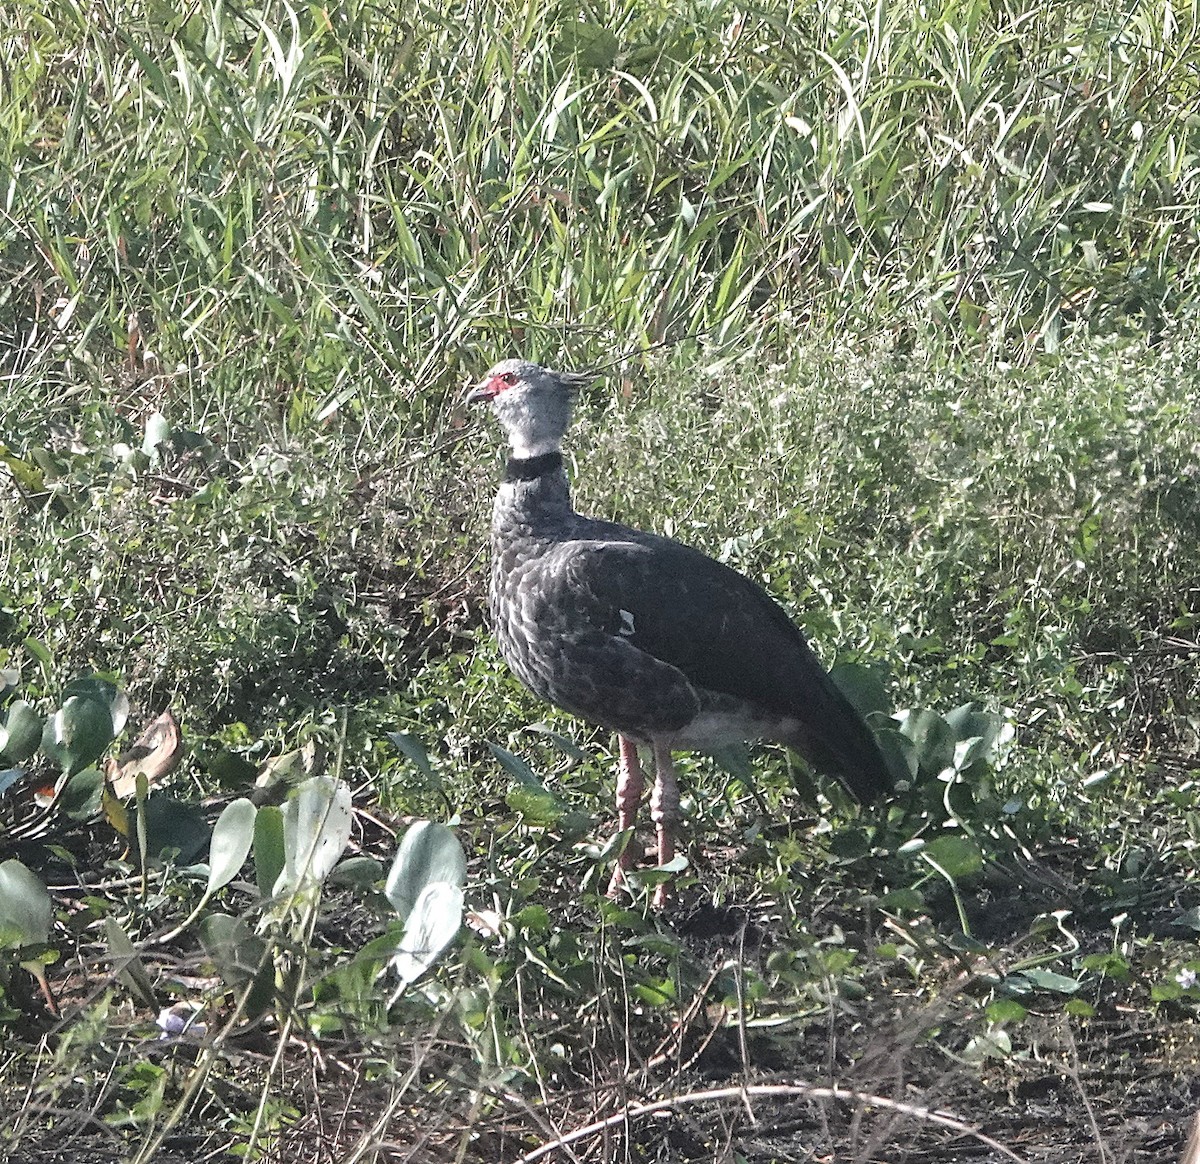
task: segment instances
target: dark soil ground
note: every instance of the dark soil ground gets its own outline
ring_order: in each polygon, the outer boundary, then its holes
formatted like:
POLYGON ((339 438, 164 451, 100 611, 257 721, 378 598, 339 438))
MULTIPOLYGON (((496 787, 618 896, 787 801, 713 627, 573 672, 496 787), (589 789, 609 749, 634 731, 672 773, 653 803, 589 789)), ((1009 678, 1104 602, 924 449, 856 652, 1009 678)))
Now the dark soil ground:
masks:
MULTIPOLYGON (((854 1003, 841 1000, 820 1016, 764 1028, 738 1029, 719 1008, 694 1008, 671 1029, 629 1027, 625 1048, 589 1032, 583 1045, 563 1051, 571 1070, 542 1079, 541 1091, 506 1089, 501 1071, 487 1090, 443 1089, 438 1080, 465 1076, 470 1062, 456 1040, 407 1040, 390 1031, 387 1046, 329 1040, 317 1048, 295 1042, 275 1075, 278 1124, 261 1159, 295 1164, 356 1159, 395 1162, 654 1161, 663 1164, 820 1162, 975 1164, 1171 1164, 1179 1159, 1200 1100, 1200 1029, 1186 1011, 1130 1005, 1114 990, 1088 1019, 1068 1018, 1052 1003, 1014 1029, 1012 1054, 971 1064, 951 1053, 984 991, 975 973, 944 968, 945 981, 936 996, 896 993, 854 1003), (413 1072, 406 1087, 373 1069, 385 1057, 413 1072)), ((104 1079, 78 1071, 74 1081, 63 1079, 44 1058, 30 1091, 13 1075, 3 1084, 6 1130, 20 1133, 5 1159, 18 1164, 117 1164, 136 1150, 138 1137, 105 1124, 104 1079)), ((234 1036, 222 1048, 221 1078, 155 1155, 156 1164, 226 1159, 232 1131, 250 1121, 274 1049, 273 1031, 234 1036)), ((117 1060, 144 1057, 183 1070, 196 1061, 195 1046, 165 1050, 112 1015, 108 1045, 117 1060)), ((714 969, 734 955, 711 936, 701 940, 714 969)), ((26 1057, 13 1073, 27 1076, 34 1063, 26 1057)))

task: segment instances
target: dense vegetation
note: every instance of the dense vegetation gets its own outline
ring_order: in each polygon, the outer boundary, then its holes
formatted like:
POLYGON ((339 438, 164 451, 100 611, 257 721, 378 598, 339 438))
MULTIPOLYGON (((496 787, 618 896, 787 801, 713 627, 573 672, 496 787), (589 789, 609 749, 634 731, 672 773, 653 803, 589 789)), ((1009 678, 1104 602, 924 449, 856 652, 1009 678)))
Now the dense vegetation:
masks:
POLYGON ((1193 862, 1200 831, 1200 340, 1196 335, 1200 17, 1184 5, 963 2, 862 7, 774 2, 250 5, 6 0, 0 30, 0 1051, 0 1140, 15 1159, 194 1160, 219 1150, 266 1159, 533 1159, 538 1144, 657 1099, 674 1119, 631 1118, 573 1145, 587 1159, 896 1159, 897 1144, 950 1160, 956 1132, 913 1109, 940 1106, 988 1126, 987 1159, 1169 1159, 1196 1107, 1197 919, 1193 862), (686 539, 761 579, 788 606, 825 660, 860 664, 901 710, 928 763, 885 815, 860 814, 834 791, 799 793, 785 757, 685 762, 690 859, 672 915, 606 900, 612 741, 526 697, 504 671, 484 626, 487 508, 499 461, 491 422, 457 408, 458 392, 498 357, 517 353, 600 373, 571 437, 578 506, 686 539), (467 928, 415 985, 381 973, 400 937, 387 870, 410 815, 450 823, 467 853, 467 928), (325 886, 269 900, 284 860, 282 792, 312 777, 354 791, 350 853, 325 886), (100 797, 100 763, 168 708, 182 724, 184 759, 160 787, 100 797), (703 1088, 802 1081, 848 1093, 810 1102, 697 1098, 703 1088), (941 718, 974 700, 999 730, 987 757, 939 736, 941 718), (51 890, 46 936, 34 942, 3 903, 24 873, 51 890), (204 1028, 160 1048, 155 1014, 170 1002, 199 1006, 204 1028), (39 811, 25 794, 72 769, 87 786, 39 811), (122 735, 53 730, 102 704, 122 735), (47 976, 44 1001, 23 966, 47 976))

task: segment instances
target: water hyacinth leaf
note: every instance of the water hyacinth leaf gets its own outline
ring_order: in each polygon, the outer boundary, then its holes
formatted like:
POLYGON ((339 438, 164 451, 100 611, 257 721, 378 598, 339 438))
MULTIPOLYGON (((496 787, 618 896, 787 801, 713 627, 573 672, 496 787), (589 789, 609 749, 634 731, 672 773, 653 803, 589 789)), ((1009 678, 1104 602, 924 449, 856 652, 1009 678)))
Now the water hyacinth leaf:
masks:
POLYGON ((942 716, 928 709, 917 709, 904 712, 900 729, 902 734, 912 741, 917 756, 919 773, 926 776, 935 776, 953 765, 955 735, 942 716))
POLYGON ((971 1038, 961 1052, 963 1059, 972 1064, 978 1064, 989 1058, 1004 1059, 1012 1055, 1011 1037, 1003 1029, 994 1029, 971 1038))
POLYGON ((1004 979, 1004 986, 1018 994, 1027 993, 1032 990, 1065 994, 1071 994, 1077 991, 1081 984, 1079 980, 1042 968, 1035 967, 1021 971, 1004 979))
POLYGON ((385 886, 385 893, 402 920, 408 918, 418 897, 429 885, 442 882, 461 887, 466 881, 466 859, 461 844, 453 831, 444 824, 425 820, 415 822, 406 832, 399 847, 385 886))
POLYGON ((112 915, 104 917, 104 927, 109 952, 117 978, 145 1005, 154 1007, 157 1002, 149 976, 129 936, 112 915))
POLYGON ((78 697, 94 699, 108 708, 110 717, 113 738, 120 734, 126 724, 130 707, 128 697, 112 682, 98 675, 90 675, 71 681, 63 688, 62 697, 64 705, 69 698, 78 697))
POLYGON ((923 857, 933 863, 950 878, 957 879, 976 874, 983 866, 983 857, 979 846, 972 838, 962 835, 952 834, 938 837, 927 843, 921 851, 923 857))
POLYGON ((368 890, 375 886, 383 875, 383 865, 377 859, 363 855, 349 858, 339 863, 329 875, 328 883, 360 890, 368 890))
POLYGON ((859 714, 865 718, 873 713, 890 713, 891 707, 884 681, 878 669, 860 664, 847 664, 835 665, 829 673, 830 678, 859 714))
POLYGON ((210 844, 208 894, 214 893, 232 880, 244 864, 255 838, 256 806, 247 798, 239 798, 225 807, 213 828, 210 844))
POLYGON ((42 748, 60 768, 69 775, 75 775, 99 758, 114 738, 113 717, 108 705, 88 695, 72 695, 44 726, 42 748))
POLYGON ((424 776, 431 782, 436 783, 436 776, 425 748, 417 737, 411 733, 399 732, 387 732, 387 737, 400 753, 424 776))
POLYGON ((1200 907, 1193 906, 1171 920, 1170 925, 1185 928, 1200 932, 1200 907))
POLYGON ((42 718, 29 703, 23 700, 16 700, 9 706, 4 727, 0 729, 0 756, 10 763, 18 764, 29 758, 40 745, 45 724, 42 718))
POLYGON ((330 777, 314 776, 303 782, 285 804, 283 811, 285 862, 283 871, 274 888, 275 894, 298 888, 305 882, 320 884, 324 881, 340 858, 349 840, 352 823, 351 791, 345 784, 330 777))
POLYGON ((48 941, 53 911, 51 898, 43 883, 19 860, 12 858, 0 864, 0 948, 15 948, 43 944, 48 941))
POLYGON ((151 457, 159 455, 159 447, 167 443, 171 437, 171 425, 165 416, 158 412, 153 412, 147 419, 144 438, 141 451, 151 457))
POLYGON ((71 776, 64 784, 58 798, 58 808, 72 820, 81 821, 89 819, 100 810, 104 785, 104 776, 97 768, 89 768, 71 776))
POLYGON ((987 711, 978 701, 958 706, 944 718, 958 740, 977 738, 981 740, 980 758, 987 757, 1000 734, 1004 721, 1000 715, 987 711))
POLYGON ((461 928, 464 898, 463 889, 442 880, 425 886, 416 900, 406 920, 405 929, 392 960, 393 966, 400 980, 400 990, 412 983, 433 966, 461 928))
POLYGON ((265 898, 270 897, 283 871, 286 859, 284 837, 283 812, 278 806, 268 805, 258 809, 254 824, 253 847, 256 881, 260 894, 265 898))
POLYGON ((145 799, 144 816, 146 835, 145 850, 148 862, 158 862, 165 853, 173 854, 177 864, 188 865, 197 858, 209 842, 210 832, 204 817, 195 805, 182 802, 168 795, 160 794, 145 799))
POLYGON ((895 720, 874 714, 871 723, 878 745, 884 756, 890 770, 898 781, 915 779, 919 769, 919 757, 913 741, 899 731, 895 720))
POLYGON ((270 1004, 274 994, 274 962, 263 939, 253 932, 243 919, 214 913, 202 921, 199 927, 200 942, 222 981, 230 988, 247 990, 243 1011, 247 1018, 252 1019, 262 1014, 270 1004))

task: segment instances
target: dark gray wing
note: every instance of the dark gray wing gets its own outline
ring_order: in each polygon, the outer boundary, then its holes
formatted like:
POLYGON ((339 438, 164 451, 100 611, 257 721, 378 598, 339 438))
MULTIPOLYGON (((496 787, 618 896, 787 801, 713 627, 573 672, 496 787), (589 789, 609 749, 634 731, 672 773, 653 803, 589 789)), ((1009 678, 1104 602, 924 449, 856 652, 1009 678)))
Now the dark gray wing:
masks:
MULTIPOLYGON (((791 742, 823 768, 830 768, 860 799, 877 799, 892 786, 891 774, 872 733, 830 679, 786 613, 762 588, 738 572, 689 547, 652 535, 631 533, 626 540, 569 541, 550 553, 558 592, 552 601, 575 629, 620 645, 619 656, 629 647, 685 677, 690 684, 753 702, 780 715, 796 717, 805 725, 805 737, 791 742)), ((596 522, 597 531, 619 530, 596 522)))

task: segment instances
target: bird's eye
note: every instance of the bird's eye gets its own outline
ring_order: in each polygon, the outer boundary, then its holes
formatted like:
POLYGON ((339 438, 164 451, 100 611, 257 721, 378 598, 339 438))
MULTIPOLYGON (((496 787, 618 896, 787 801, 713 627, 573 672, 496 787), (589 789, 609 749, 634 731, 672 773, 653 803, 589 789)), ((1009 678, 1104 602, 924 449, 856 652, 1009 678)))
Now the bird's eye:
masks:
POLYGON ((515 373, 509 372, 503 374, 499 377, 502 383, 509 387, 514 386, 517 382, 518 379, 515 373))

